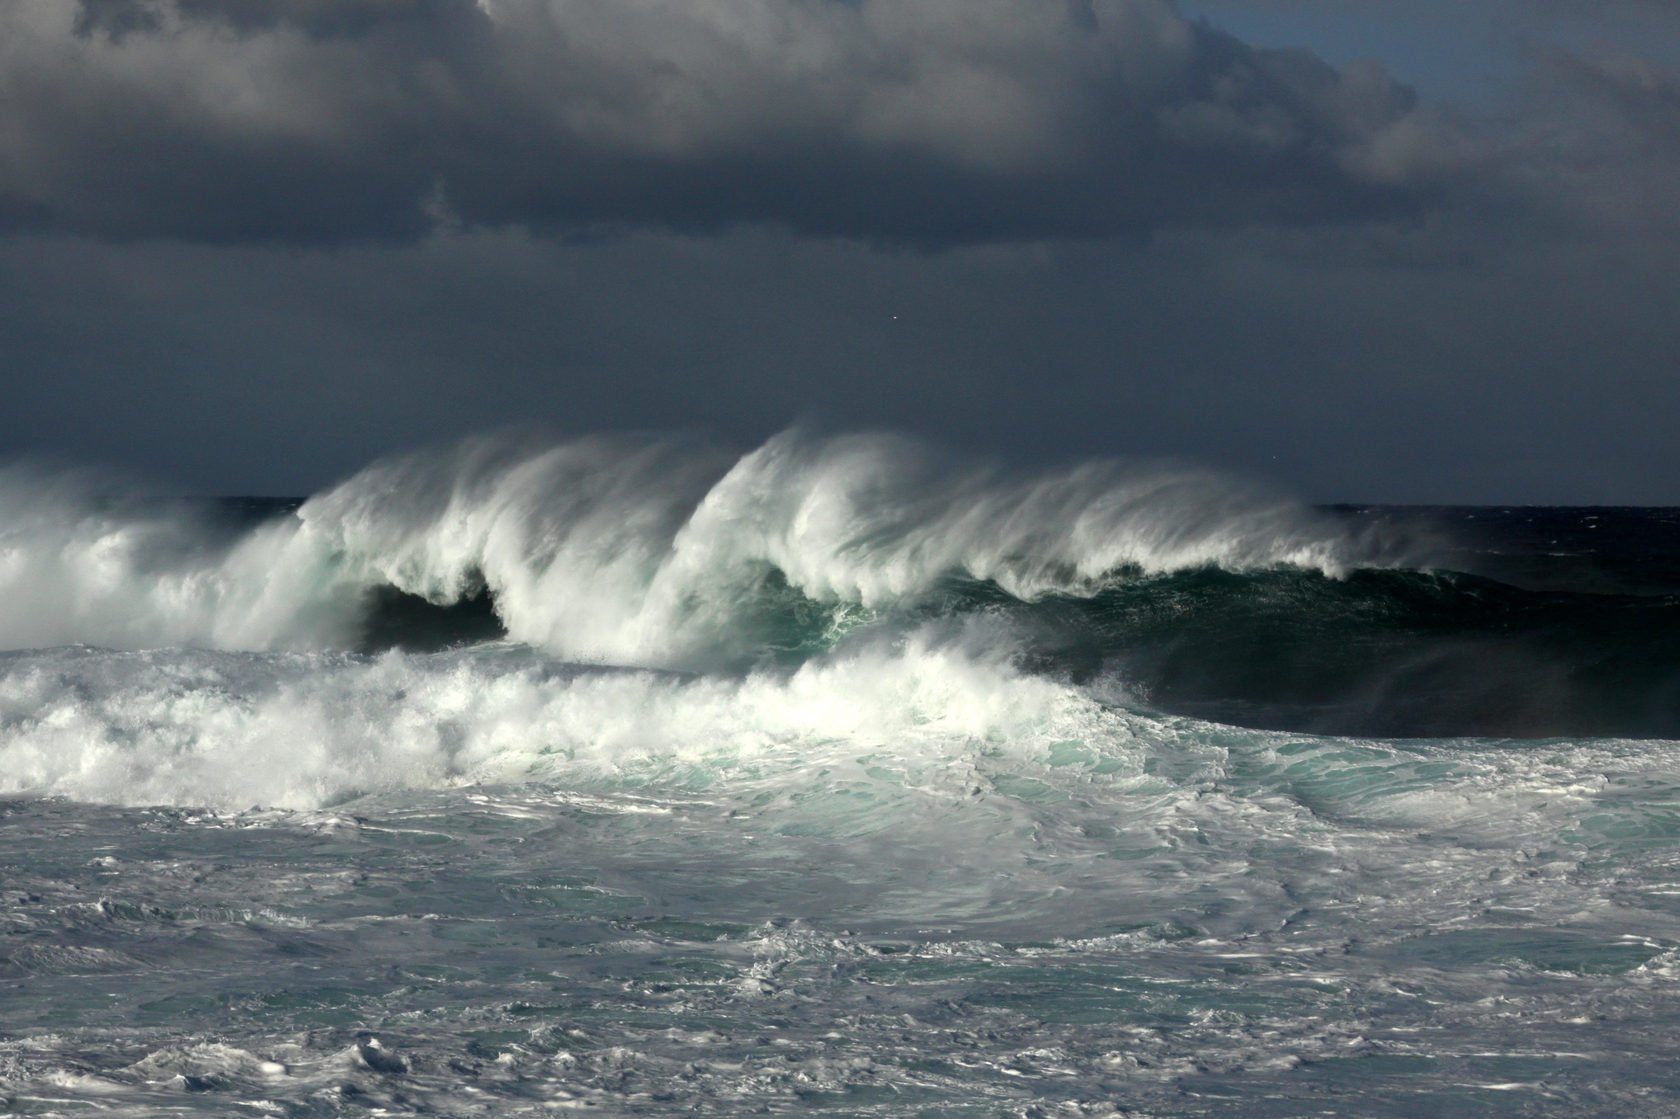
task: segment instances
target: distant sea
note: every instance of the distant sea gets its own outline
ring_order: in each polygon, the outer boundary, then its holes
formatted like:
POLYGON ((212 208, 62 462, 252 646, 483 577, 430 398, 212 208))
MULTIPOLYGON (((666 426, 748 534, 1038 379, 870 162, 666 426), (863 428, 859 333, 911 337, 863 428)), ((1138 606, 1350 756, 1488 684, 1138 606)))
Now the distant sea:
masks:
POLYGON ((0 1113, 72 1116, 672 1115, 999 1116, 1674 1116, 1680 1106, 1680 509, 1308 506, 1216 473, 1162 463, 1104 462, 1036 475, 952 460, 900 438, 787 433, 742 456, 666 437, 485 438, 378 463, 308 500, 146 498, 95 475, 20 466, 0 474, 0 1113))

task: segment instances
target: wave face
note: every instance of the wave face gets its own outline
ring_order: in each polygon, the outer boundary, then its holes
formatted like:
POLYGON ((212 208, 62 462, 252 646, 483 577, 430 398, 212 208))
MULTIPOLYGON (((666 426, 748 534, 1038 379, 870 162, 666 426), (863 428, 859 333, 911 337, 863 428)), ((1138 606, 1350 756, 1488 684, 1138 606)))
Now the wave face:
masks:
POLYGON ((1680 685, 1680 514, 1665 510, 1313 509, 1204 470, 1116 461, 1033 475, 948 458, 898 438, 787 433, 744 455, 665 438, 483 439, 380 463, 308 500, 165 501, 123 494, 105 478, 13 468, 0 477, 0 1107, 28 1114, 521 1115, 588 1107, 605 1114, 1361 1116, 1669 1116, 1680 997, 1680 685))
POLYGON ((1119 673, 1154 707, 1250 727, 1386 737, 1488 736, 1536 738, 1570 736, 1680 737, 1680 595, 1642 596, 1533 591, 1462 573, 1364 569, 1337 580, 1291 569, 1237 575, 1211 569, 1146 580, 1104 590, 1090 599, 1056 604, 1066 642, 1047 658, 1076 680, 1097 673, 1119 673))

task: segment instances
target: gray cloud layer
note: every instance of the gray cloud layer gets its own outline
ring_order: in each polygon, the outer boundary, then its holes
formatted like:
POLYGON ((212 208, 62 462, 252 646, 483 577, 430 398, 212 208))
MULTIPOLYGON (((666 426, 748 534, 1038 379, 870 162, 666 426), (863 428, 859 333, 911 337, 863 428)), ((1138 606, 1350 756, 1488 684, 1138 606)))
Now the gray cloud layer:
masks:
POLYGON ((1680 234, 1680 208, 1674 204, 1680 177, 1680 77, 1649 58, 1624 51, 1601 51, 1580 55, 1552 49, 1541 54, 1525 114, 1514 130, 1520 178, 1531 198, 1564 228, 1585 229, 1599 235, 1680 234))
POLYGON ((633 225, 695 231, 765 221, 803 232, 928 243, 1121 234, 1170 226, 1332 222, 1411 210, 1468 158, 1468 145, 1374 63, 1337 70, 1307 52, 1254 49, 1206 25, 1188 22, 1165 0, 621 0, 283 0, 258 6, 236 0, 11 0, 0 9, 0 224, 117 238, 163 236, 208 241, 324 241, 415 236, 444 219, 570 232, 633 225))
MULTIPOLYGON (((1425 81, 1487 57, 1513 81, 1459 89, 1467 108, 1424 105, 1373 63, 1333 68, 1306 51, 1260 50, 1158 0, 431 0, 0 0, 0 366, 7 376, 0 454, 45 453, 131 465, 187 491, 301 493, 388 450, 513 421, 548 420, 570 429, 698 424, 748 444, 805 415, 841 426, 902 426, 975 450, 1031 460, 1123 453, 1180 455, 1281 479, 1315 499, 1676 502, 1679 482, 1680 224, 1680 49, 1656 0, 1414 1, 1403 9, 1356 0, 1219 0, 1204 12, 1270 7, 1365 12, 1316 41, 1337 59, 1388 46, 1425 81)), ((1289 42, 1296 24, 1281 17, 1248 33, 1289 42)))

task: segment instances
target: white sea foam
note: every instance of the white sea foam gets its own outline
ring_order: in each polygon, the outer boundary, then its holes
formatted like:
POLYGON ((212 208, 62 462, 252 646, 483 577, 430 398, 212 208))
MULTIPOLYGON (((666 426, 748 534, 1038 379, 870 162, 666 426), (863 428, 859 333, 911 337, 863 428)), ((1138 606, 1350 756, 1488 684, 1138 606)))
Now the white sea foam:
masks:
POLYGON ((984 749, 1041 753, 1050 742, 1087 737, 1136 766, 1112 713, 1077 689, 1012 671, 997 652, 981 653, 954 641, 912 640, 902 651, 871 650, 804 666, 791 674, 699 679, 652 672, 579 669, 512 651, 502 658, 477 652, 423 656, 391 653, 372 660, 320 653, 111 652, 72 648, 0 661, 0 792, 63 795, 100 802, 192 804, 238 809, 259 805, 314 807, 366 792, 484 782, 622 780, 693 770, 714 778, 745 766, 809 766, 879 750, 958 789, 965 760, 984 749))
MULTIPOLYGON (((1676 825, 1668 797, 1680 783, 1680 758, 1672 744, 1600 740, 1527 750, 1470 742, 1404 745, 1249 730, 1133 711, 1118 693, 1025 673, 1012 666, 997 622, 979 617, 960 626, 930 625, 904 639, 865 642, 786 671, 704 676, 580 666, 507 644, 429 655, 62 649, 0 657, 0 794, 55 795, 102 803, 310 809, 369 794, 475 785, 548 787, 567 793, 716 789, 725 799, 796 795, 862 765, 901 792, 952 804, 984 791, 1030 806, 1082 799, 1100 787, 1099 801, 1128 808, 1101 826, 1142 828, 1139 844, 1178 843, 1200 828, 1255 828, 1303 849, 1322 844, 1327 857, 1353 833, 1447 829, 1474 848, 1527 850, 1566 832, 1587 838, 1669 833, 1676 825)), ((1081 811, 1054 811, 1039 821, 1044 841, 1085 844, 1081 811)), ((869 810, 841 797, 832 826, 850 828, 869 810)))
POLYGON ((816 438, 788 432, 739 459, 675 440, 596 437, 555 444, 492 436, 376 464, 283 517, 231 537, 182 509, 96 499, 97 485, 15 469, 0 473, 0 648, 86 643, 119 648, 183 645, 227 649, 329 649, 353 643, 368 590, 385 584, 445 604, 486 586, 511 637, 569 658, 658 667, 701 668, 748 659, 762 642, 765 580, 777 578, 813 603, 880 608, 922 594, 950 575, 992 580, 1017 597, 1089 592, 1121 570, 1156 572, 1211 565, 1237 569, 1293 564, 1335 573, 1373 558, 1368 547, 1299 505, 1203 470, 1108 462, 1028 477, 952 462, 902 439, 883 436, 816 438))

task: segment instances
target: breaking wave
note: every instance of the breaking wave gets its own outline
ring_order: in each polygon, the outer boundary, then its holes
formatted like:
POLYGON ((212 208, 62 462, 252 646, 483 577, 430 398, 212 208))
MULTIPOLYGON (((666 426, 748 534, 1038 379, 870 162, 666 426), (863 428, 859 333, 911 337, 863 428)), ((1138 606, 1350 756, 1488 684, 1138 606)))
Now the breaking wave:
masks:
POLYGON ((1094 594, 1120 578, 1207 567, 1241 571, 1289 565, 1333 574, 1394 558, 1311 509, 1204 470, 1107 462, 1029 477, 946 459, 905 440, 881 435, 817 439, 789 432, 740 457, 668 438, 588 438, 550 446, 500 436, 382 462, 291 510, 251 526, 182 505, 113 500, 80 483, 15 470, 0 476, 0 646, 21 648, 83 643, 116 648, 183 646, 250 650, 359 648, 411 598, 457 610, 454 626, 427 614, 444 631, 484 637, 489 608, 507 637, 569 659, 690 670, 752 665, 770 648, 809 646, 862 617, 920 602, 952 578, 988 583, 1016 601, 1094 594))

